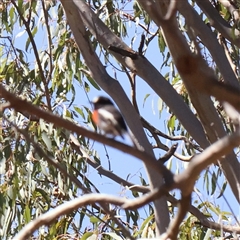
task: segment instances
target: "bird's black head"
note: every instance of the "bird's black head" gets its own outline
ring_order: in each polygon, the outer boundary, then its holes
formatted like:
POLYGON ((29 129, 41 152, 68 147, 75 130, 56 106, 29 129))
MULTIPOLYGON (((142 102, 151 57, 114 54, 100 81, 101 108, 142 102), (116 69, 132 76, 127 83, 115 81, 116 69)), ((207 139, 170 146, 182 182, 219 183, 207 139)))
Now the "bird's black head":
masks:
POLYGON ((113 105, 113 103, 109 98, 101 96, 94 98, 92 102, 94 106, 94 109, 98 109, 99 108, 107 105, 110 106, 108 105, 113 105))

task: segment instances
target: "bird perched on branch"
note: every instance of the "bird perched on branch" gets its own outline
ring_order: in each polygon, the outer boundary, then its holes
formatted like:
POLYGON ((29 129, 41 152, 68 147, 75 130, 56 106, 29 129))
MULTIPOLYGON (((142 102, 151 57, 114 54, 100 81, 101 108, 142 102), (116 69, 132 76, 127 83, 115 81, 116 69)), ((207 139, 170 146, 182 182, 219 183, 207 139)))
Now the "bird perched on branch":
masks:
POLYGON ((101 96, 94 98, 92 102, 94 107, 94 109, 92 115, 92 119, 93 121, 99 128, 101 130, 106 134, 112 135, 113 137, 120 136, 124 139, 123 135, 128 132, 127 131, 127 127, 123 118, 121 114, 118 109, 114 106, 113 102, 108 98, 106 97, 101 96))

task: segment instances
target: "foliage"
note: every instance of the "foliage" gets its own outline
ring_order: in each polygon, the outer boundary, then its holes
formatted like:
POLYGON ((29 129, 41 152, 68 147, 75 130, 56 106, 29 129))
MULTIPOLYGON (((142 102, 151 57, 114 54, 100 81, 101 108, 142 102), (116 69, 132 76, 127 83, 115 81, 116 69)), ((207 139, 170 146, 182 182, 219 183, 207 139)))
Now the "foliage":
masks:
MULTIPOLYGON (((33 1, 0 1, 1 40, 0 49, 0 80, 5 89, 43 109, 92 130, 97 130, 91 119, 91 107, 87 100, 96 94, 101 95, 99 83, 92 77, 91 68, 87 64, 76 43, 70 26, 67 21, 63 7, 59 1, 33 1)), ((19 112, 7 105, 5 100, 0 98, 5 110, 1 113, 0 156, 0 239, 10 239, 32 220, 67 201, 87 193, 100 192, 96 178, 90 176, 89 172, 93 171, 89 164, 89 158, 96 166, 104 164, 103 152, 98 153, 98 148, 94 142, 84 136, 75 136, 88 157, 82 155, 74 148, 69 139, 71 134, 67 129, 59 128, 53 124, 30 114, 28 110, 19 112), (66 170, 70 176, 77 178, 80 183, 76 185, 72 180, 48 161, 35 147, 31 139, 33 139, 49 158, 54 160, 66 170), (23 128, 28 134, 29 140, 18 130, 23 128)), ((134 50, 138 49, 141 35, 145 35, 143 53, 164 75, 165 79, 169 82, 195 115, 196 119, 203 121, 196 110, 170 53, 162 31, 157 24, 153 22, 146 9, 141 5, 141 1, 108 1, 94 0, 85 2, 114 34, 130 45, 134 50)), ((152 114, 147 120, 153 125, 157 105, 158 115, 164 123, 164 135, 155 135, 150 125, 144 128, 155 150, 156 157, 168 151, 167 143, 179 143, 177 158, 170 158, 166 165, 175 173, 183 171, 187 166, 183 161, 202 151, 203 147, 191 135, 175 114, 173 110, 152 91, 148 93, 144 89, 134 88, 135 77, 131 77, 128 69, 115 59, 93 34, 90 29, 86 28, 91 45, 110 74, 113 68, 114 75, 125 88, 123 79, 127 79, 133 91, 133 98, 136 102, 135 108, 141 112, 149 107, 152 99, 152 114), (139 91, 142 99, 135 98, 139 91), (164 144, 160 144, 159 136, 164 144)), ((112 216, 102 210, 98 204, 80 208, 69 215, 64 215, 49 226, 41 226, 31 239, 123 239, 127 237, 112 216)), ((225 221, 225 225, 236 225, 237 212, 233 209, 223 209, 221 205, 230 204, 231 200, 224 194, 231 191, 221 169, 215 165, 204 170, 197 183, 192 203, 196 210, 203 212, 210 222, 225 221), (218 198, 224 203, 219 206, 216 202, 218 198), (204 193, 198 194, 204 189, 204 193)), ((117 218, 130 232, 132 236, 140 238, 150 238, 155 236, 156 232, 153 204, 149 203, 141 210, 120 210, 119 206, 111 209, 117 218)), ((190 1, 191 9, 196 9, 203 22, 209 27, 221 44, 237 79, 239 80, 239 46, 222 36, 218 29, 210 26, 211 20, 203 7, 194 1, 190 1)), ((209 239, 215 237, 229 236, 227 232, 222 233, 220 228, 210 231, 193 213, 189 213, 180 226, 179 239, 209 239)), ((239 21, 221 1, 210 1, 216 11, 231 27, 232 33, 239 28, 239 21)), ((177 11, 179 29, 194 52, 194 30, 189 27, 183 15, 177 11)), ((197 37, 197 41, 203 57, 222 81, 221 71, 207 46, 197 37)), ((225 129, 228 133, 234 132, 234 125, 225 112, 221 103, 213 98, 214 105, 225 129)), ((137 198, 142 194, 122 186, 120 197, 137 198)), ((148 180, 143 173, 128 172, 125 174, 138 174, 137 184, 148 187, 148 180)), ((177 205, 169 202, 169 214, 172 219, 176 214, 177 205)), ((239 149, 235 149, 235 156, 239 158, 239 149)), ((178 192, 171 192, 178 198, 178 192)), ((235 6, 238 15, 240 10, 235 6)))

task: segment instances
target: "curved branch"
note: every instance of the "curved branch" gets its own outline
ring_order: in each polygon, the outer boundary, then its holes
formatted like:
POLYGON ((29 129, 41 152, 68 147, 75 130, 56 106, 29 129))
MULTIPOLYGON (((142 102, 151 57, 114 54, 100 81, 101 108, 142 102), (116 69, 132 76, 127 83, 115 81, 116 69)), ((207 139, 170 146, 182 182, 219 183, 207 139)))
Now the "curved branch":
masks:
MULTIPOLYGON (((209 146, 208 145, 205 134, 202 127, 200 123, 185 103, 172 86, 146 58, 140 57, 136 60, 132 61, 132 59, 126 57, 124 58, 120 55, 113 52, 114 57, 122 64, 128 68, 146 81, 155 91, 163 100, 169 107, 174 113, 193 138, 203 147, 209 146)), ((64 5, 64 9, 70 11, 72 15, 72 8, 77 8, 83 18, 84 24, 104 47, 106 49, 111 45, 119 47, 126 50, 130 50, 126 44, 121 41, 121 39, 114 35, 104 23, 100 20, 96 14, 94 14, 84 1, 74 1, 66 1, 67 4, 64 5)), ((121 105, 122 100, 114 98, 121 111, 124 114, 126 106, 121 105)), ((116 86, 112 87, 114 84, 109 85, 109 81, 105 80, 105 84, 107 85, 104 90, 108 92, 107 87, 111 87, 111 90, 115 90, 116 86)), ((80 39, 79 38, 79 29, 72 29, 76 40, 80 39)), ((78 15, 74 16, 75 22, 77 18, 81 22, 81 17, 78 15)), ((132 125, 131 126, 127 120, 127 123, 132 131, 132 125)), ((149 1, 140 1, 141 4, 149 1)), ((60 1, 64 4, 64 0, 60 1)), ((119 91, 118 89, 115 91, 119 91)), ((133 125, 135 125, 134 121, 133 125)))
POLYGON ((167 230, 166 234, 164 234, 165 238, 168 239, 174 240, 177 239, 178 231, 179 231, 179 227, 183 220, 189 208, 191 200, 191 194, 190 194, 186 196, 182 196, 181 200, 179 202, 179 208, 176 216, 172 221, 170 225, 167 230))
POLYGON ((0 96, 4 98, 11 103, 11 107, 18 111, 25 111, 32 115, 36 116, 54 124, 56 126, 64 128, 76 133, 90 138, 94 140, 115 148, 138 158, 142 160, 147 165, 151 167, 156 171, 164 176, 166 182, 171 182, 173 175, 162 163, 161 167, 154 158, 143 150, 144 151, 137 150, 137 149, 119 142, 112 139, 88 130, 60 117, 53 114, 49 112, 42 110, 38 107, 33 105, 25 100, 20 99, 13 94, 5 90, 3 86, 0 83, 0 96))
POLYGON ((217 29, 223 36, 231 42, 238 47, 240 47, 240 32, 236 29, 233 30, 231 26, 224 20, 214 8, 208 0, 196 0, 196 1, 198 5, 206 15, 207 16, 209 20, 211 25, 217 29))
POLYGON ((125 203, 131 201, 126 199, 112 196, 105 194, 88 194, 67 202, 53 209, 37 218, 26 225, 13 239, 14 240, 24 240, 29 238, 33 233, 36 230, 40 227, 44 225, 49 225, 62 215, 65 215, 71 213, 81 207, 83 207, 90 204, 94 204, 98 203, 103 204, 108 203, 120 206, 124 204, 125 203))
POLYGON ((128 188, 132 191, 138 191, 144 193, 146 193, 150 191, 150 188, 145 186, 134 185, 134 184, 128 181, 127 181, 115 174, 111 171, 107 170, 104 168, 87 154, 87 153, 81 146, 77 139, 71 134, 70 133, 70 138, 72 147, 82 156, 86 159, 86 162, 94 168, 99 174, 109 178, 119 184, 125 186, 130 187, 128 188))
MULTIPOLYGON (((193 186, 197 178, 195 177, 197 176, 208 166, 213 163, 217 163, 217 161, 221 162, 222 159, 223 161, 223 156, 227 155, 230 152, 236 147, 240 146, 240 128, 238 127, 235 132, 220 139, 214 143, 206 149, 201 153, 193 157, 189 164, 187 169, 182 173, 176 176, 175 177, 174 179, 179 188, 186 195, 190 194, 193 188, 193 186), (188 184, 185 183, 187 182, 188 184)), ((232 172, 236 170, 231 168, 232 172)), ((240 166, 238 164, 238 170, 240 166)))
MULTIPOLYGON (((165 138, 169 140, 175 141, 182 140, 186 143, 190 144, 193 148, 201 152, 203 149, 199 146, 195 144, 192 143, 187 137, 179 135, 180 136, 170 136, 166 134, 165 134, 158 129, 156 128, 147 121, 142 117, 141 118, 142 122, 144 127, 146 128, 152 133, 156 134, 161 137, 165 138)), ((162 149, 167 150, 168 150, 164 145, 162 149)))
POLYGON ((198 35, 211 54, 219 69, 223 77, 225 83, 227 83, 233 86, 238 89, 240 89, 238 81, 236 76, 233 71, 229 62, 225 54, 223 49, 218 42, 215 35, 208 26, 204 23, 199 15, 192 7, 187 1, 180 1, 178 5, 179 12, 185 17, 188 26, 193 28, 195 35, 198 35))
MULTIPOLYGON (((210 96, 212 95, 221 100, 230 102, 236 109, 240 109, 240 100, 239 96, 240 90, 229 85, 226 86, 218 81, 213 71, 202 57, 200 54, 196 55, 192 53, 183 34, 179 29, 177 20, 174 18, 166 22, 161 21, 161 17, 158 16, 155 5, 147 5, 147 1, 140 1, 141 4, 159 27, 161 25, 164 36, 169 49, 176 66, 188 92, 192 103, 195 108, 208 137, 209 141, 212 143, 225 136, 226 132, 218 115, 212 100, 210 96)), ((240 202, 240 190, 238 186, 240 183, 240 167, 235 154, 231 151, 227 157, 226 155, 226 161, 221 161, 221 166, 234 194, 235 198, 240 202)), ((205 148, 207 145, 205 141, 200 143, 201 147, 205 148)), ((190 132, 184 124, 182 125, 190 132)), ((198 136, 193 138, 197 140, 198 136)), ((205 0, 198 2, 206 2, 205 0)), ((179 4, 185 1, 180 1, 179 4)))

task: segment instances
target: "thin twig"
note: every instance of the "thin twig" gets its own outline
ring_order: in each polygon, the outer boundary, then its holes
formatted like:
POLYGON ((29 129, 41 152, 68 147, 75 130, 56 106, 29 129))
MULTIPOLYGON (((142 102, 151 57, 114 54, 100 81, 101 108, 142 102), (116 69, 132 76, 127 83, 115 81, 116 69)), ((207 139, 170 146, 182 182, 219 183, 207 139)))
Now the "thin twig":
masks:
MULTIPOLYGON (((135 17, 130 14, 124 12, 120 12, 123 16, 130 20, 134 22, 136 22, 136 21, 135 17)), ((144 25, 140 23, 137 24, 142 28, 149 34, 153 36, 155 35, 155 33, 151 33, 149 30, 149 28, 144 25)))
POLYGON ((38 53, 37 47, 32 34, 29 24, 25 19, 21 13, 21 11, 14 0, 11 0, 11 2, 16 9, 18 13, 26 28, 26 30, 28 34, 30 41, 32 45, 33 49, 35 55, 39 70, 39 73, 44 84, 45 94, 47 102, 48 108, 50 111, 51 109, 51 103, 50 94, 48 88, 48 84, 44 75, 44 74, 41 63, 38 53))
POLYGON ((1 96, 11 103, 11 107, 18 111, 27 111, 29 114, 34 115, 47 121, 52 123, 56 126, 62 127, 83 136, 88 137, 92 139, 110 146, 132 155, 141 160, 147 165, 151 166, 154 170, 159 172, 164 177, 166 182, 172 182, 173 176, 172 172, 166 168, 163 164, 159 165, 156 160, 142 149, 140 152, 140 150, 127 145, 110 138, 104 136, 88 130, 58 116, 57 116, 50 112, 44 111, 38 107, 33 105, 25 100, 23 100, 11 93, 5 90, 5 89, 0 83, 0 96, 1 96))
POLYGON ((115 174, 111 171, 109 171, 104 168, 87 154, 87 153, 81 146, 81 145, 77 139, 71 134, 70 135, 71 145, 81 156, 85 158, 86 162, 90 165, 95 169, 97 170, 99 174, 109 178, 119 184, 125 187, 129 187, 129 190, 134 191, 138 191, 144 193, 146 193, 150 191, 150 190, 148 187, 144 186, 135 185, 132 183, 128 181, 127 181, 115 174))
POLYGON ((49 61, 49 70, 48 75, 46 80, 48 85, 49 81, 50 82, 53 70, 53 66, 52 59, 53 61, 52 50, 52 40, 50 28, 49 25, 50 27, 48 16, 48 12, 46 10, 45 4, 44 0, 42 0, 42 5, 45 21, 46 28, 47 32, 48 44, 48 49, 49 53, 48 51, 49 61))
MULTIPOLYGON (((44 225, 49 225, 58 218, 63 215, 66 215, 80 208, 90 204, 97 204, 95 203, 104 204, 108 201, 108 203, 120 206, 129 201, 131 201, 123 198, 121 198, 112 196, 105 194, 87 194, 85 195, 80 197, 73 200, 67 202, 59 206, 40 216, 26 225, 13 239, 14 240, 24 240, 31 236, 35 230, 44 225)), ((133 239, 129 233, 128 236, 131 239, 133 239)))

